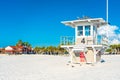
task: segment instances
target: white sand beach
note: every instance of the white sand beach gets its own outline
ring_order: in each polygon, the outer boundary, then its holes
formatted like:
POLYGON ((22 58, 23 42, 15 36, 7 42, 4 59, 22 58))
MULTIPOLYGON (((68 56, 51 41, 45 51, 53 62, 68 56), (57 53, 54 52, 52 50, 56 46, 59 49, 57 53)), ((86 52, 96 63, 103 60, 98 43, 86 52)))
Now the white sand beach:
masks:
POLYGON ((104 55, 103 58, 105 61, 104 63, 100 63, 96 64, 93 66, 89 65, 85 65, 81 66, 77 65, 73 68, 70 66, 66 65, 69 60, 69 57, 61 56, 57 56, 39 55, 10 55, 12 56, 6 55, 0 55, 0 80, 120 80, 120 55, 104 55))

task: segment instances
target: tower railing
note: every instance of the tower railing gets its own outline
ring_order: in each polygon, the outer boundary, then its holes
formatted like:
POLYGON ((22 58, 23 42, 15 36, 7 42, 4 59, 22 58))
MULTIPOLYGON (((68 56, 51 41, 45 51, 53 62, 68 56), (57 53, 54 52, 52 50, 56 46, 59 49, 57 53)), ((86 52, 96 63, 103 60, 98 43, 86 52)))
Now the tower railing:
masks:
MULTIPOLYGON (((85 38, 85 43, 86 45, 105 45, 105 46, 108 46, 108 38, 106 36, 101 36, 102 37, 97 39, 97 44, 95 38, 93 37, 93 39, 92 40, 88 40, 87 38, 85 38), (91 42, 91 44, 89 42, 91 42), (88 42, 88 41, 90 41, 88 42)), ((62 36, 60 37, 60 45, 75 45, 76 42, 75 42, 75 37, 74 36, 62 36)), ((79 43, 82 44, 82 43, 79 43)), ((81 42, 81 41, 80 41, 81 42)))
POLYGON ((61 36, 60 40, 60 44, 63 45, 75 45, 75 38, 72 36, 61 36))

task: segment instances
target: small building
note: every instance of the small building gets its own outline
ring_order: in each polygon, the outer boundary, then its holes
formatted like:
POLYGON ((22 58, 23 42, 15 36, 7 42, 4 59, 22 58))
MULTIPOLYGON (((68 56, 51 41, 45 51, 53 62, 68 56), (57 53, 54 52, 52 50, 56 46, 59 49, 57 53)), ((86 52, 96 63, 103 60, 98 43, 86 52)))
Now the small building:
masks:
POLYGON ((5 52, 4 48, 0 48, 0 54, 4 54, 4 50, 5 52))
POLYGON ((71 57, 71 63, 91 63, 93 64, 100 61, 101 57, 101 54, 104 53, 105 49, 107 48, 108 42, 108 37, 107 39, 106 35, 98 35, 98 28, 104 25, 108 25, 107 24, 104 19, 100 18, 83 18, 81 19, 69 21, 63 21, 60 23, 66 24, 64 25, 69 26, 75 29, 75 37, 71 36, 62 36, 60 41, 61 45, 62 48, 66 49, 69 53, 71 57))
POLYGON ((24 49, 24 47, 22 46, 8 46, 5 48, 5 52, 11 54, 22 54, 24 49))
POLYGON ((5 53, 14 54, 28 54, 32 51, 31 47, 21 46, 7 46, 5 49, 5 53))
POLYGON ((22 46, 16 46, 16 53, 22 54, 23 52, 24 47, 22 46))
POLYGON ((5 48, 5 52, 10 54, 14 54, 16 51, 16 46, 8 46, 5 48))

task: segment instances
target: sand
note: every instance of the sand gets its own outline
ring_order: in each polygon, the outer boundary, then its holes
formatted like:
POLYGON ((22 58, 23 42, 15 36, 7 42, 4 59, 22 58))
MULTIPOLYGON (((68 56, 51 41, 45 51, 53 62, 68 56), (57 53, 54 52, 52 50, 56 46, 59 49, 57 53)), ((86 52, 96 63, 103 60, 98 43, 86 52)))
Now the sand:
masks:
POLYGON ((104 55, 103 58, 106 61, 103 63, 98 63, 93 66, 89 65, 85 65, 79 66, 79 64, 76 64, 75 67, 72 68, 70 65, 66 65, 70 59, 69 57, 61 56, 57 56, 39 55, 10 55, 12 56, 6 55, 0 55, 0 80, 120 80, 120 55, 104 55))

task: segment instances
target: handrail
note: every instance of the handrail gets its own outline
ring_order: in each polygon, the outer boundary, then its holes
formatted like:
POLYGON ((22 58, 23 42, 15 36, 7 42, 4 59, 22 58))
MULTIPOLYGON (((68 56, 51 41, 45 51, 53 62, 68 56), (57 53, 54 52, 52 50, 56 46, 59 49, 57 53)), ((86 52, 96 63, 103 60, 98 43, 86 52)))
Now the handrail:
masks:
POLYGON ((75 44, 75 40, 73 36, 61 36, 60 43, 62 45, 74 45, 75 44))
MULTIPOLYGON (((60 41, 60 45, 75 45, 76 41, 75 43, 75 37, 73 36, 61 36, 60 41)), ((103 45, 108 46, 108 41, 106 37, 101 37, 103 38, 99 39, 100 41, 97 40, 97 44, 94 40, 94 36, 93 38, 89 40, 90 39, 84 41, 87 41, 85 44, 88 45, 103 45), (89 44, 88 41, 91 41, 92 41, 92 44, 89 44)), ((87 39, 86 37, 85 39, 87 39)), ((76 43, 76 45, 77 45, 77 44, 76 43)))

